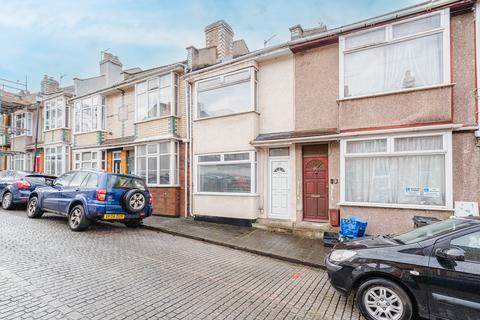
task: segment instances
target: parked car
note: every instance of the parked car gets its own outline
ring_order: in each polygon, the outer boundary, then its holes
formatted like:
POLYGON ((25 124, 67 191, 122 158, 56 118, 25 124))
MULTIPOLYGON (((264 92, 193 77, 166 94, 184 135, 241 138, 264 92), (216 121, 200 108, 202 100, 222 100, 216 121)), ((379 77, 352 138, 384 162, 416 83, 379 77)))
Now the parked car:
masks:
POLYGON ((386 319, 403 320, 412 319, 416 316, 432 319, 458 319, 467 320, 480 319, 480 220, 472 218, 468 219, 453 218, 419 228, 397 236, 379 236, 337 244, 326 258, 326 265, 332 286, 341 293, 347 295, 355 291, 356 301, 361 312, 367 319, 381 320, 386 319))
POLYGON ((13 171, 9 170, 0 172, 0 201, 3 209, 8 210, 12 209, 16 205, 26 205, 29 198, 30 193, 38 187, 46 186, 52 183, 56 177, 49 175, 20 171, 13 171))
POLYGON ((153 211, 152 204, 152 197, 143 179, 133 175, 108 173, 97 171, 82 170, 69 172, 57 178, 51 186, 39 188, 32 192, 28 201, 27 214, 29 218, 39 218, 46 211, 63 215, 68 217, 68 223, 72 231, 86 230, 92 221, 99 220, 123 222, 128 227, 138 227, 143 219, 151 215, 153 211))

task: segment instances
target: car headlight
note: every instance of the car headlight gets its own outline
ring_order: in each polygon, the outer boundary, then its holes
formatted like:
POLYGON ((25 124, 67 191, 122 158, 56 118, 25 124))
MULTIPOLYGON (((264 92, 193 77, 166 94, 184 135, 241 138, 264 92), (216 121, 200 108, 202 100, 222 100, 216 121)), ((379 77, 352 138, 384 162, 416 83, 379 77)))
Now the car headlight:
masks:
POLYGON ((357 252, 352 250, 333 250, 330 254, 330 260, 334 262, 342 262, 347 260, 353 257, 357 254, 357 252))

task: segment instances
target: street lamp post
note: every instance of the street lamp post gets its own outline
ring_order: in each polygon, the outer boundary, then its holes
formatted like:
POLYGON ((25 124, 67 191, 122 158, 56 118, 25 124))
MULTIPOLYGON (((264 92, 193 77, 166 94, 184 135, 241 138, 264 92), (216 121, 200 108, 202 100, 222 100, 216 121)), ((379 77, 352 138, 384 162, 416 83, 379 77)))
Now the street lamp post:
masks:
POLYGON ((43 98, 39 95, 37 95, 36 98, 36 121, 35 136, 34 149, 33 158, 34 156, 33 163, 33 172, 36 172, 36 162, 37 156, 38 136, 39 127, 40 111, 40 106, 42 99, 43 98))

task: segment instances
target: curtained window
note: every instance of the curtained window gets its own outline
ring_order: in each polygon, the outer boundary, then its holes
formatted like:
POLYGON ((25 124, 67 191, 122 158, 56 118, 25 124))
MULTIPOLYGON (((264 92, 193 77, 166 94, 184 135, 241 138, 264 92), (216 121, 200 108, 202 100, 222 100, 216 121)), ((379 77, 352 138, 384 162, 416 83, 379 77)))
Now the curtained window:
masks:
POLYGON ((359 96, 378 93, 440 84, 449 81, 445 66, 448 62, 449 53, 445 52, 445 42, 448 42, 448 10, 446 10, 404 22, 383 26, 379 28, 346 36, 341 39, 341 71, 341 83, 343 83, 343 97, 359 96))
POLYGON ((396 137, 389 137, 378 139, 344 141, 342 155, 344 159, 344 201, 354 203, 389 204, 427 206, 447 206, 447 187, 446 183, 447 173, 446 167, 448 151, 446 133, 428 136, 396 137))

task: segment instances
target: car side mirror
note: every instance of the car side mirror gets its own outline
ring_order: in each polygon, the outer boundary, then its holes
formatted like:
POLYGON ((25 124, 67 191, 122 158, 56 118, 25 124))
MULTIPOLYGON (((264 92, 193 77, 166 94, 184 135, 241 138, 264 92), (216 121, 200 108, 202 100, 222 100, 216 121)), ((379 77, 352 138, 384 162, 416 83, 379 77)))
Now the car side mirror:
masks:
POLYGON ((435 253, 436 257, 446 260, 457 261, 465 261, 465 254, 464 250, 461 249, 456 247, 450 247, 446 248, 441 248, 437 249, 435 253))

